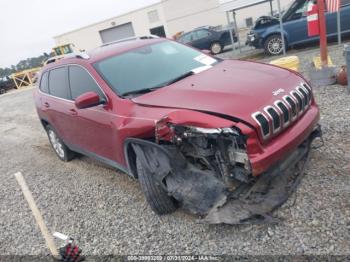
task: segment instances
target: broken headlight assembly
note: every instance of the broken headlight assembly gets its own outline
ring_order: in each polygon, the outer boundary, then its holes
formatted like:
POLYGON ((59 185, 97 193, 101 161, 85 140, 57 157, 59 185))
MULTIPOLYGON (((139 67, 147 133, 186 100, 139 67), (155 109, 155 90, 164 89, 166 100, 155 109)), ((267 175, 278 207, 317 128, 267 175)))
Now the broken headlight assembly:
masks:
POLYGON ((246 150, 246 137, 236 127, 228 128, 205 128, 192 126, 167 124, 164 123, 156 127, 156 134, 157 142, 161 143, 162 139, 169 142, 177 147, 178 149, 188 161, 191 164, 202 170, 212 171, 215 175, 226 183, 230 188, 234 186, 236 181, 248 183, 252 179, 250 162, 246 150))

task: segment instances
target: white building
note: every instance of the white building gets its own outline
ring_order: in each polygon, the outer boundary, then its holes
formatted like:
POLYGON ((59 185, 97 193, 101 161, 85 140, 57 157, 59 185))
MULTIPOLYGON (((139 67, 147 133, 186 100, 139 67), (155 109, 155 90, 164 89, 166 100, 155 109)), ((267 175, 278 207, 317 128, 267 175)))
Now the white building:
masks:
MULTIPOLYGON (((69 32, 54 37, 57 45, 72 43, 80 49, 89 50, 108 42, 114 41, 128 37, 153 34, 161 36, 171 37, 178 32, 189 31, 197 27, 208 25, 216 26, 221 25, 227 25, 227 19, 226 14, 221 10, 219 0, 161 0, 160 2, 116 17, 112 18, 69 32)), ((270 14, 270 3, 266 3, 244 9, 238 11, 236 17, 239 28, 246 28, 252 26, 255 19, 262 15, 266 15, 270 14)), ((282 6, 285 6, 293 0, 281 0, 282 6)), ((274 10, 276 10, 276 3, 273 3, 274 10)))

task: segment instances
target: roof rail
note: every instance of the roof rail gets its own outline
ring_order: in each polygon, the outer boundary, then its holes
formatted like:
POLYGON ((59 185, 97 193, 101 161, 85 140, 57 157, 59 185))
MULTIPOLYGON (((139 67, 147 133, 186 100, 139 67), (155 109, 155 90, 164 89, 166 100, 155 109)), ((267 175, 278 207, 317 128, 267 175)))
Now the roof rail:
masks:
POLYGON ((53 63, 57 61, 62 59, 75 58, 84 59, 88 59, 90 58, 88 54, 84 52, 77 52, 73 53, 57 56, 49 58, 45 63, 45 65, 48 64, 53 63))
POLYGON ((159 36, 153 35, 147 35, 143 36, 137 36, 125 38, 118 40, 106 43, 100 46, 103 47, 119 43, 129 41, 142 40, 151 39, 155 39, 159 38, 159 36))

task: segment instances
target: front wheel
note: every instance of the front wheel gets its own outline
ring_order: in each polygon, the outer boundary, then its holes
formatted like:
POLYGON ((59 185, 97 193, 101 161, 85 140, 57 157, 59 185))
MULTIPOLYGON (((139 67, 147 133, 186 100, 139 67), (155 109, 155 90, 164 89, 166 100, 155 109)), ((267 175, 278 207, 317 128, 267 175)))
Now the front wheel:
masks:
POLYGON ((273 35, 269 37, 266 39, 264 47, 265 48, 265 52, 269 55, 281 55, 283 52, 283 42, 281 36, 282 35, 273 35))
POLYGON ((136 160, 136 164, 139 181, 142 191, 143 191, 147 201, 151 208, 154 212, 160 215, 166 214, 174 212, 177 208, 175 199, 169 196, 165 190, 161 187, 151 174, 144 169, 138 157, 136 160))

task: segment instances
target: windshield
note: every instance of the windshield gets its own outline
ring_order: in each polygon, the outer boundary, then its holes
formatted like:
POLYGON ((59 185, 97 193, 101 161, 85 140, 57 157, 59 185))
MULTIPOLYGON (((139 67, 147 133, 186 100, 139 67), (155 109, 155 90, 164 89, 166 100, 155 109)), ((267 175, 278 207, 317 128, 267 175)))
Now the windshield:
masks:
POLYGON ((169 41, 165 41, 160 43, 145 46, 101 61, 94 64, 94 67, 114 91, 120 96, 143 90, 159 88, 177 79, 181 79, 181 76, 191 76, 187 73, 194 71, 194 73, 201 72, 200 68, 206 69, 218 62, 218 60, 213 58, 198 51, 175 42, 169 41))

